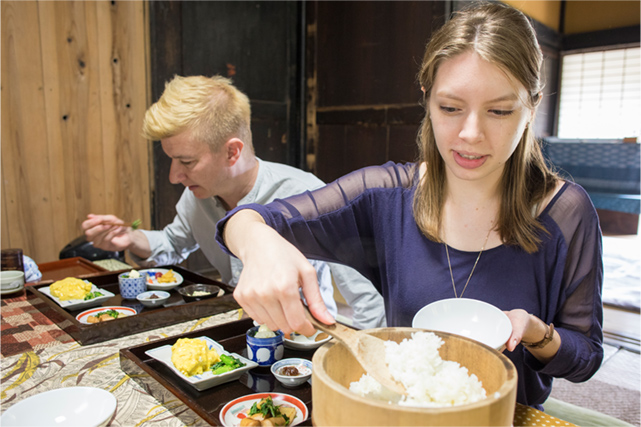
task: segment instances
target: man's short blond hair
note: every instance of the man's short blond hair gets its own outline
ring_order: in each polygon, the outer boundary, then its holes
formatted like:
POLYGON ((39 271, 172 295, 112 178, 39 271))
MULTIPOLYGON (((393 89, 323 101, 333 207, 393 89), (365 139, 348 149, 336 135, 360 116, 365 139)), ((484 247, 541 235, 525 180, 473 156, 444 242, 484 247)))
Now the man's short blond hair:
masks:
POLYGON ((195 139, 208 143, 215 152, 230 138, 237 137, 253 152, 250 124, 251 111, 248 97, 231 84, 229 79, 219 76, 208 77, 202 76, 192 76, 186 77, 176 76, 167 84, 161 98, 146 111, 142 129, 144 137, 151 140, 161 140, 189 130, 195 139))

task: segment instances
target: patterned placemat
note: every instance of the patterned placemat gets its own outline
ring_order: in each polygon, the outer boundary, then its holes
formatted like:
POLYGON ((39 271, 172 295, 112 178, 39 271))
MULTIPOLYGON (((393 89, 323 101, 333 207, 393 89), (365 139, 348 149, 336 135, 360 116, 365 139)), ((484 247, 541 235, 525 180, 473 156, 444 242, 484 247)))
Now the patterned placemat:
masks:
POLYGON ((528 406, 522 405, 517 403, 515 408, 514 423, 514 427, 532 426, 549 427, 576 426, 576 425, 560 419, 528 406))
POLYGON ((33 350, 0 359, 1 383, 0 400, 2 413, 19 401, 34 395, 58 388, 79 386, 99 388, 110 392, 116 397, 118 404, 115 416, 109 421, 109 426, 138 426, 149 425, 169 427, 177 427, 207 424, 200 417, 168 391, 159 401, 154 398, 120 368, 119 349, 238 320, 240 310, 233 310, 226 313, 174 325, 92 345, 81 346, 75 342, 63 344, 56 347, 33 350))
POLYGON ((68 322, 57 313, 49 308, 41 299, 31 294, 23 294, 13 298, 3 298, 0 302, 0 351, 3 357, 19 354, 31 350, 39 350, 67 343, 74 342, 74 339, 60 328, 56 323, 68 322))
POLYGON ((103 260, 95 260, 92 262, 106 269, 112 271, 116 271, 126 269, 130 269, 135 268, 128 264, 115 259, 107 259, 103 260))

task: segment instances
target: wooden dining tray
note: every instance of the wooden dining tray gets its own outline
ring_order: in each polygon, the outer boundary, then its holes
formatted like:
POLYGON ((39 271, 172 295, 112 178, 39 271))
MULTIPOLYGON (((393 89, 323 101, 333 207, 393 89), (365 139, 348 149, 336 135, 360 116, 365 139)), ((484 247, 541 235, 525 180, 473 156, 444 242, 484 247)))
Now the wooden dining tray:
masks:
POLYGON ((108 271, 107 269, 84 258, 80 257, 75 257, 44 263, 38 264, 38 268, 42 275, 42 278, 38 281, 43 282, 50 280, 59 280, 68 277, 73 277, 82 278, 108 271))
MULTIPOLYGON (((224 405, 232 400, 249 394, 270 392, 289 394, 301 399, 308 407, 311 415, 301 425, 311 425, 312 396, 311 385, 307 382, 296 388, 286 388, 280 384, 266 367, 257 367, 242 375, 238 380, 216 386, 203 391, 198 391, 183 380, 164 364, 146 355, 146 351, 166 345, 172 345, 180 338, 193 338, 207 336, 221 344, 225 350, 247 357, 246 344, 246 331, 255 325, 252 320, 248 318, 232 322, 127 348, 120 349, 120 364, 122 370, 162 404, 177 398, 190 408, 210 425, 220 426, 219 414, 224 405)), ((315 351, 299 351, 285 348, 284 358, 295 357, 311 360, 315 351)), ((176 410, 175 416, 180 417, 180 409, 176 410)), ((167 409, 171 411, 171 405, 167 405, 167 409)))
POLYGON ((50 285, 54 281, 47 281, 24 287, 28 292, 37 296, 45 303, 41 311, 80 344, 84 345, 97 343, 190 320, 213 315, 239 308, 232 295, 233 290, 230 286, 195 273, 178 266, 170 265, 161 268, 171 269, 183 276, 183 283, 170 291, 170 298, 162 307, 154 308, 144 307, 138 300, 123 299, 119 292, 118 275, 123 272, 108 272, 92 275, 86 279, 101 288, 111 292, 116 295, 96 307, 117 306, 133 307, 138 313, 134 316, 129 316, 105 322, 90 325, 81 323, 75 317, 91 307, 85 307, 78 310, 68 310, 63 308, 39 289, 50 285), (177 291, 181 287, 197 283, 217 285, 225 291, 224 296, 186 303, 177 291))

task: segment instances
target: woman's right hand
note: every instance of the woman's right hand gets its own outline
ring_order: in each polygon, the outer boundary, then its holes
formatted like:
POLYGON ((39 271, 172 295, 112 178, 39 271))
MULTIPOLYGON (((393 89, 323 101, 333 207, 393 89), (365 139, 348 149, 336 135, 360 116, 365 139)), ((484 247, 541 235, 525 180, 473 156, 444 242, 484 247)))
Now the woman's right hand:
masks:
POLYGON ((304 335, 312 335, 316 330, 306 318, 299 291, 301 288, 313 316, 325 324, 332 324, 336 321, 327 310, 321 296, 315 269, 298 249, 283 238, 273 229, 266 225, 262 217, 255 211, 247 209, 238 212, 228 220, 223 233, 224 240, 227 246, 243 263, 243 269, 233 295, 236 300, 251 318, 261 324, 265 324, 272 330, 280 330, 286 334, 295 331, 304 335))
POLYGON ((132 229, 126 225, 123 220, 113 215, 101 215, 89 214, 86 219, 82 224, 82 228, 87 240, 93 243, 95 247, 108 251, 122 251, 128 249, 132 245, 133 239, 131 235, 132 229))

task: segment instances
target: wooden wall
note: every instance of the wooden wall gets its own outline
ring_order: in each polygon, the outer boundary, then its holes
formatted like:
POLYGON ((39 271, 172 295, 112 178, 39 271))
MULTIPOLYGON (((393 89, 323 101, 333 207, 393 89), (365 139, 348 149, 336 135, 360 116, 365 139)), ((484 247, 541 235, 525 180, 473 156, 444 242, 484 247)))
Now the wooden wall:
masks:
POLYGON ((426 44, 434 29, 443 24, 445 17, 445 2, 435 1, 361 1, 337 2, 315 1, 307 5, 307 123, 308 167, 327 183, 360 167, 382 164, 389 160, 397 162, 415 161, 417 157, 416 136, 425 111, 421 106, 422 94, 416 77, 426 44))
POLYGON ((2 167, 1 206, 1 248, 20 247, 39 263, 58 259, 59 251, 71 240, 82 234, 80 225, 88 213, 113 213, 127 220, 142 219, 144 225, 150 222, 150 180, 149 143, 140 136, 140 129, 148 98, 146 71, 147 5, 139 1, 1 1, 1 8, 1 74, 1 163, 2 167))

